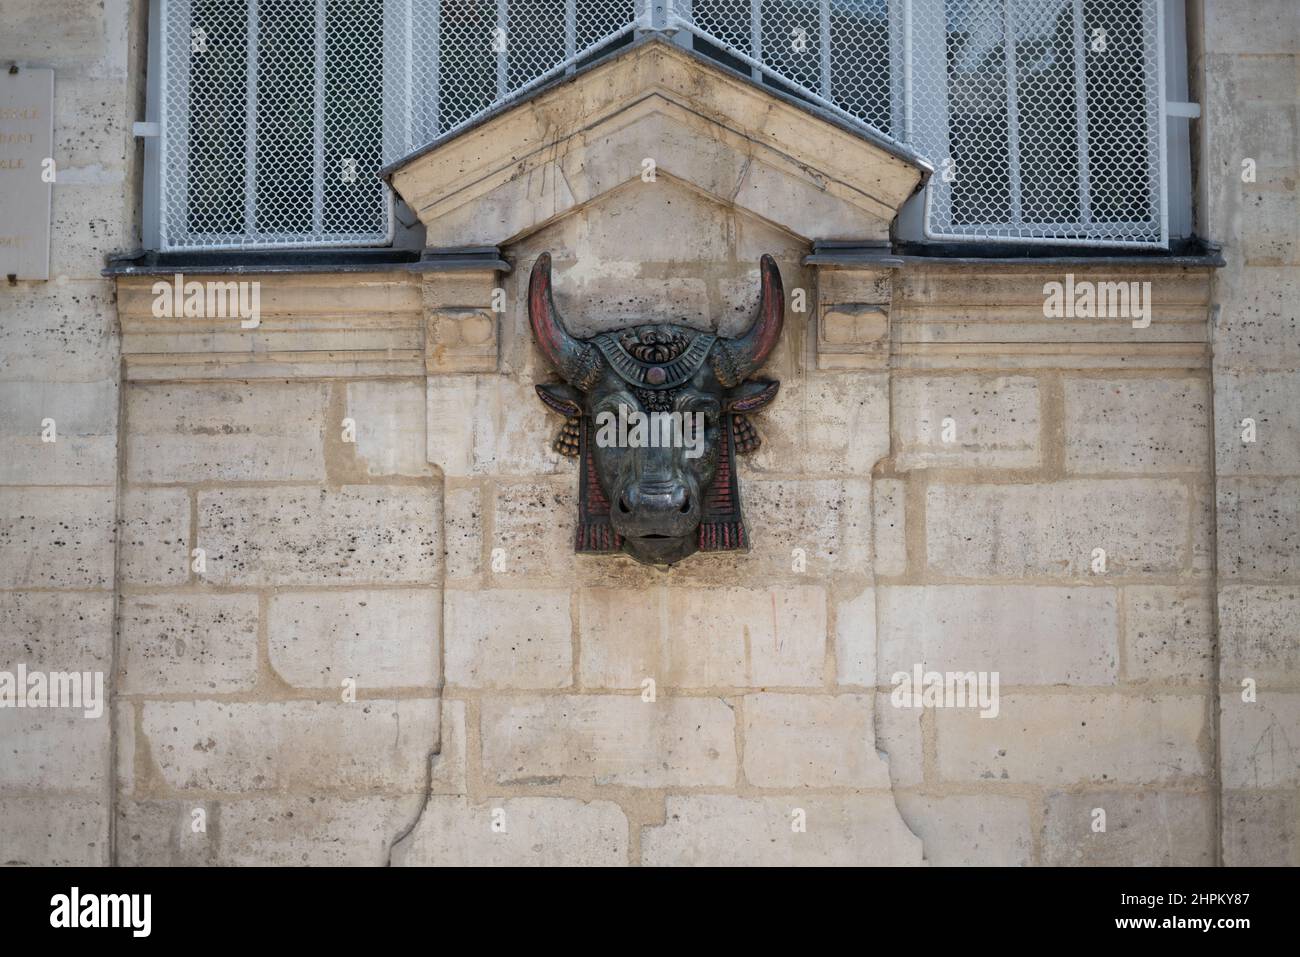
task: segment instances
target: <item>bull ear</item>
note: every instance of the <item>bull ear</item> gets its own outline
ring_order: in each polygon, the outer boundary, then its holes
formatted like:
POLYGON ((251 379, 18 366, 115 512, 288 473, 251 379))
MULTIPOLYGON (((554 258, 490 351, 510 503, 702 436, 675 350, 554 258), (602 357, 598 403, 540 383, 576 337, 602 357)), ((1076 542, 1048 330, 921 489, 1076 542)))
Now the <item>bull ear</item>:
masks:
POLYGON ((726 410, 730 412, 745 413, 757 411, 765 407, 775 399, 780 385, 778 380, 751 380, 743 383, 728 393, 725 403, 726 410))
POLYGON ((534 387, 543 403, 556 412, 569 418, 574 418, 582 415, 582 409, 579 391, 564 383, 538 384, 534 387))

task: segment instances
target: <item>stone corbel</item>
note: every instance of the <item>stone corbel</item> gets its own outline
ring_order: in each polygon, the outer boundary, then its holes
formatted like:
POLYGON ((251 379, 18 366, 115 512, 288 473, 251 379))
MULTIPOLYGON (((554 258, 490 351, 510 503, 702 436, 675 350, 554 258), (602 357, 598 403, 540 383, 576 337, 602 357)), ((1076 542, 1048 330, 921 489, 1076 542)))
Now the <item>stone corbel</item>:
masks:
POLYGON ((470 251, 477 254, 469 259, 463 252, 427 255, 427 259, 446 258, 450 269, 425 272, 422 284, 422 297, 425 321, 425 366, 427 374, 497 372, 499 357, 499 311, 504 303, 499 274, 509 268, 499 257, 495 248, 470 251))
POLYGON ((818 244, 813 254, 805 259, 806 263, 816 268, 817 280, 816 363, 819 370, 874 370, 888 368, 890 353, 890 320, 893 290, 893 265, 887 257, 867 264, 853 261, 861 258, 856 247, 847 255, 839 249, 818 244))

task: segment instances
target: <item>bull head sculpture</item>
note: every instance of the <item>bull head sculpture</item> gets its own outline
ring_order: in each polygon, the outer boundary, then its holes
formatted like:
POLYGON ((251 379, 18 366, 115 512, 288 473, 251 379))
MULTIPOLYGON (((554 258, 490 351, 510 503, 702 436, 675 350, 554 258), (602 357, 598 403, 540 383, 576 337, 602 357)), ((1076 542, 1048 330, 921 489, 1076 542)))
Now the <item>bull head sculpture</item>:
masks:
POLYGON ((644 564, 672 564, 698 551, 748 549, 749 541, 741 510, 735 456, 755 450, 760 440, 746 416, 774 400, 780 382, 746 379, 761 367, 779 340, 784 320, 784 293, 778 268, 770 255, 761 257, 761 293, 757 317, 747 332, 732 340, 677 324, 641 325, 580 340, 567 331, 552 298, 550 254, 542 253, 531 272, 528 303, 530 324, 537 345, 565 382, 535 386, 544 404, 567 419, 554 445, 557 452, 580 458, 579 514, 575 551, 596 553, 622 551, 644 564))

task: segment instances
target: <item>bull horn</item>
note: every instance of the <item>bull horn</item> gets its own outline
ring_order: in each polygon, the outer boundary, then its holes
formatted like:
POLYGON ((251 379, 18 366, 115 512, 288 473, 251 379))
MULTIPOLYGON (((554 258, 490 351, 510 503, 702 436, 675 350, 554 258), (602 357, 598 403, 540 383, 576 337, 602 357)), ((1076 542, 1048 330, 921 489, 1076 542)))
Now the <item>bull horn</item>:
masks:
POLYGON ((779 270, 772 256, 764 254, 760 262, 761 290, 757 316, 747 332, 735 339, 720 341, 714 351, 713 366, 719 382, 725 387, 730 388, 739 385, 743 380, 762 366, 779 340, 784 325, 784 290, 779 270))
POLYGON ((549 252, 544 252, 539 257, 533 267, 530 279, 528 301, 529 320, 534 339, 547 360, 566 381, 582 391, 587 391, 594 386, 599 377, 601 369, 599 357, 594 347, 568 333, 553 302, 551 278, 551 258, 549 252))

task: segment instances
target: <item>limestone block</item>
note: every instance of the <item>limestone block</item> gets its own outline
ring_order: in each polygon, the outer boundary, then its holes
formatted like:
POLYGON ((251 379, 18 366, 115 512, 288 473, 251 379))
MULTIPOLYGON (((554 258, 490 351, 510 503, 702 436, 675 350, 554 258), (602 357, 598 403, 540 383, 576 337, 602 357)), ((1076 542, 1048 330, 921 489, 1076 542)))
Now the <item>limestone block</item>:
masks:
POLYGON ((142 726, 155 766, 168 788, 178 791, 241 793, 257 791, 298 792, 313 794, 353 791, 421 792, 426 787, 428 755, 438 737, 439 707, 436 698, 390 700, 261 702, 151 701, 143 703, 142 726))
POLYGON ((1210 680, 1212 673, 1213 614, 1211 594, 1206 589, 1157 586, 1135 586, 1124 589, 1125 651, 1125 669, 1127 681, 1140 680, 1202 683, 1210 680))
POLYGON ((1189 492, 1179 480, 1080 480, 1028 485, 934 485, 928 490, 926 508, 929 566, 934 571, 958 577, 1091 577, 1092 549, 1105 549, 1108 575, 1174 574, 1188 563, 1189 492))
POLYGON ((1168 791, 1088 791, 1080 793, 1055 792, 1047 794, 1042 835, 1043 864, 1049 866, 1099 866, 1122 867, 1145 866, 1212 866, 1217 839, 1213 825, 1213 796, 1205 792, 1183 793, 1168 791), (1094 810, 1100 808, 1105 812, 1105 832, 1094 832, 1094 810))
POLYGON ((1295 791, 1229 791, 1224 792, 1222 815, 1223 864, 1230 867, 1249 866, 1300 866, 1300 795, 1295 791))
POLYGON ((120 573, 122 582, 132 585, 177 585, 186 583, 190 577, 191 561, 190 495, 185 489, 177 488, 144 489, 127 487, 122 494, 120 573))
POLYGON ((108 809, 102 801, 76 798, 62 798, 44 795, 37 797, 0 797, 0 866, 64 867, 100 867, 108 865, 108 809))
POLYGON ((911 675, 917 663, 927 672, 998 672, 1001 686, 1035 684, 1113 685, 1118 673, 1118 601, 1113 589, 1101 587, 1067 588, 1020 586, 890 586, 877 588, 881 680, 891 682, 896 671, 911 675))
POLYGON ((576 781, 637 787, 733 786, 736 780, 737 764, 734 742, 735 717, 731 708, 720 698, 672 698, 661 695, 653 702, 643 701, 639 695, 573 695, 567 696, 488 698, 482 702, 483 771, 487 780, 500 784, 576 781))
POLYGON ((893 386, 892 419, 899 443, 895 450, 895 465, 902 470, 929 468, 1036 468, 1040 460, 1040 403, 1037 379, 1021 376, 985 377, 965 375, 957 376, 896 377, 893 386))
POLYGON ((1134 473, 1207 472, 1210 419, 1210 400, 1206 382, 1201 379, 1143 379, 1066 379, 1065 384, 1065 462, 1067 471, 1074 474, 1107 473, 1134 473))
POLYGON ((873 480, 874 554, 871 568, 877 576, 901 575, 906 569, 907 563, 905 500, 906 486, 902 479, 881 479, 873 480))
POLYGON ((113 596, 107 593, 97 594, 45 592, 0 592, 0 669, 10 670, 20 661, 33 671, 108 671, 113 617, 113 596))
POLYGON ((573 652, 569 591, 560 589, 546 590, 489 589, 482 591, 449 591, 445 593, 445 645, 447 682, 449 686, 488 688, 563 688, 571 685, 573 652))
POLYGON ((758 787, 795 789, 829 787, 890 788, 888 767, 874 749, 872 695, 762 694, 748 695, 744 700, 745 753, 744 772, 748 782, 758 787))
POLYGON ((1218 597, 1220 651, 1223 681, 1236 686, 1242 678, 1249 677, 1264 685, 1293 683, 1300 674, 1300 643, 1296 638, 1297 624, 1300 620, 1300 585, 1260 586, 1234 585, 1220 588, 1218 597))
POLYGON ((1203 779, 1209 768, 1205 747, 1208 717, 1206 698, 1196 695, 1167 695, 1140 697, 1117 694, 1058 694, 1002 693, 998 718, 985 719, 974 709, 937 709, 938 769, 943 780, 975 783, 982 781, 1063 786, 1090 783, 1147 785, 1184 783, 1203 779))
MULTIPOLYGON (((422 380, 363 380, 349 383, 347 389, 347 416, 355 421, 355 455, 363 462, 366 473, 371 476, 428 476, 434 472, 427 458, 426 425, 426 382, 422 380)), ((339 424, 331 423, 330 428, 338 428, 339 424)))
POLYGON ((441 555, 440 528, 440 496, 428 486, 344 486, 338 490, 285 487, 217 489, 198 493, 198 544, 206 550, 207 570, 201 577, 211 584, 241 586, 407 584, 435 582, 441 555))
POLYGON ((117 385, 115 381, 85 382, 46 381, 0 382, 0 437, 8 452, 0 462, 0 484, 25 484, 112 485, 117 479, 117 385))
POLYGON ((941 867, 990 867, 1029 866, 1032 862, 1033 841, 1028 802, 1022 798, 987 794, 934 796, 903 792, 897 795, 898 808, 909 828, 920 837, 928 864, 941 867))
POLYGON ((258 601, 256 595, 187 593, 179 594, 128 595, 121 598, 118 679, 120 692, 131 694, 190 693, 195 694, 229 693, 252 689, 257 684, 258 656, 258 601))
POLYGON ((1295 574, 1295 557, 1300 547, 1300 510, 1294 506, 1300 499, 1300 478, 1274 478, 1262 479, 1219 477, 1217 484, 1218 506, 1218 571, 1221 579, 1244 578, 1289 577, 1295 574))
POLYGON ((1224 371, 1215 375, 1215 423, 1217 475, 1261 475, 1300 474, 1300 372, 1224 371), (1253 423, 1253 441, 1245 441, 1248 426, 1247 419, 1253 423))
MULTIPOLYGON (((281 382, 250 384, 221 383, 189 385, 135 383, 127 391, 127 456, 129 481, 141 483, 220 481, 323 481, 325 474, 324 449, 328 386, 314 382, 281 382)), ((341 423, 329 423, 329 428, 341 428, 341 423)))
POLYGON ((440 635, 443 615, 441 595, 435 588, 408 589, 333 590, 325 592, 281 592, 269 598, 267 635, 270 663, 276 674, 290 685, 301 688, 339 689, 344 680, 353 679, 356 689, 434 687, 440 683, 440 635))
POLYGON ((660 689, 674 688, 822 686, 826 641, 826 595, 821 586, 798 586, 766 590, 735 588, 584 588, 579 595, 582 682, 586 687, 640 689, 644 680, 651 677, 660 689))
POLYGON ((877 605, 875 588, 865 588, 835 600, 835 648, 838 684, 871 687, 876 684, 877 638, 877 605))
POLYGON ((922 841, 905 827, 891 795, 856 795, 825 797, 804 794, 778 797, 751 798, 728 795, 669 795, 665 825, 642 829, 642 863, 649 866, 856 866, 915 865, 921 863, 922 841), (797 831, 792 826, 801 810, 807 830, 797 831))
POLYGON ((604 800, 586 802, 570 798, 554 797, 490 798, 482 804, 472 803, 466 797, 430 797, 413 832, 393 850, 393 865, 406 866, 626 866, 628 851, 628 821, 618 805, 604 800))
MULTIPOLYGON (((70 588, 95 589, 110 587, 113 581, 114 497, 112 489, 86 488, 20 487, 0 489, 0 588, 70 588)), ((131 568, 131 550, 125 549, 124 568, 131 568)))
POLYGON ((1229 685, 1224 688, 1219 730, 1221 771, 1224 789, 1300 789, 1300 717, 1300 692, 1259 691, 1255 702, 1242 702, 1239 687, 1229 685))

